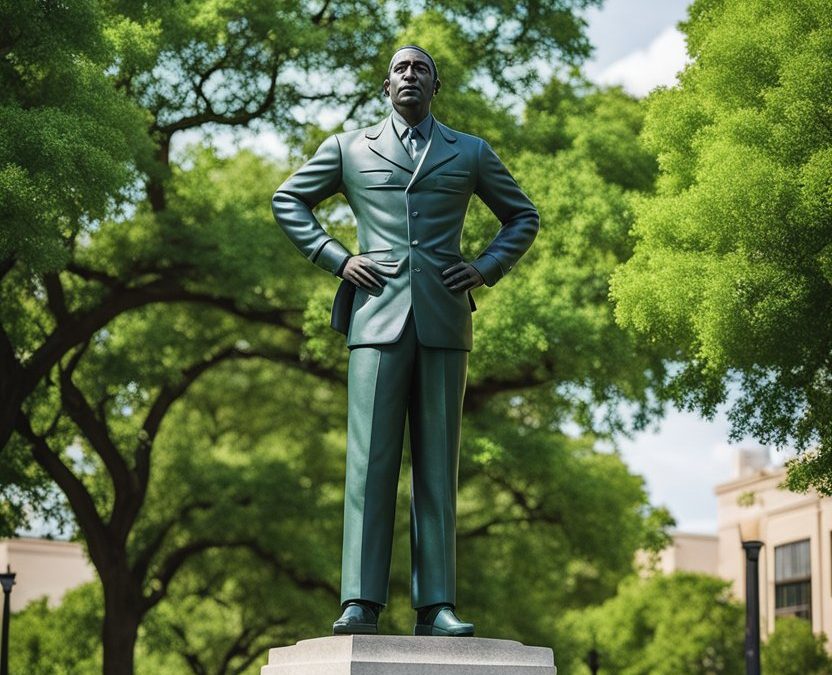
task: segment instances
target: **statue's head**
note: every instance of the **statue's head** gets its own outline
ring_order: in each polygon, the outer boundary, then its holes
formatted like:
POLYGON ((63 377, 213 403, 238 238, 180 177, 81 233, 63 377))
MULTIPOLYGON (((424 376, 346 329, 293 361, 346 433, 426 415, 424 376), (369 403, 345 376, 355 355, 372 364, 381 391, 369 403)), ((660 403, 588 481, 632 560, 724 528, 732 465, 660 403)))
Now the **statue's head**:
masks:
POLYGON ((383 86, 385 96, 389 96, 394 106, 399 107, 429 108, 430 102, 441 86, 435 62, 428 52, 415 45, 407 45, 396 50, 391 59, 383 86))

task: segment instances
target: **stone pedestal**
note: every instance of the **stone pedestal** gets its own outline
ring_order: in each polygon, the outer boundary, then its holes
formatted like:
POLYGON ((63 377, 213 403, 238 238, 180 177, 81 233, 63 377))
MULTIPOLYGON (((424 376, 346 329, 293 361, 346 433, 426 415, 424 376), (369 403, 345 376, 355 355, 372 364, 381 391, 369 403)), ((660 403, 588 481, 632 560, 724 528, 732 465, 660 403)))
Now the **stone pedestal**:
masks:
POLYGON ((261 675, 556 675, 553 652, 550 648, 526 646, 517 641, 471 637, 463 638, 380 635, 346 635, 302 640, 293 646, 270 649, 268 664, 261 669, 261 675))

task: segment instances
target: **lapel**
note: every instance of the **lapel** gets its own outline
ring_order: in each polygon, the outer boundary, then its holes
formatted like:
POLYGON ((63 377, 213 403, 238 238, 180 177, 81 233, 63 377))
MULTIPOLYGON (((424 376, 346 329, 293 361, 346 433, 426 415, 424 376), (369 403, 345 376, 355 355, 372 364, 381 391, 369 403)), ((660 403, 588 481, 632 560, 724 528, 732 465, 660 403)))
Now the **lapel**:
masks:
POLYGON ((407 187, 408 190, 419 181, 441 166, 451 160, 459 154, 454 145, 457 141, 456 135, 447 127, 434 118, 431 136, 418 166, 413 161, 396 135, 392 122, 392 113, 375 126, 371 127, 364 134, 369 140, 369 148, 378 156, 412 174, 411 179, 407 187))
POLYGON ((401 141, 397 137, 391 119, 392 115, 388 115, 382 122, 368 129, 365 134, 369 141, 369 147, 375 154, 412 174, 415 167, 414 162, 405 149, 401 141))
POLYGON ((457 138, 449 128, 441 124, 435 117, 430 139, 420 162, 407 188, 408 191, 419 181, 441 166, 456 157, 459 153, 455 146, 457 138))

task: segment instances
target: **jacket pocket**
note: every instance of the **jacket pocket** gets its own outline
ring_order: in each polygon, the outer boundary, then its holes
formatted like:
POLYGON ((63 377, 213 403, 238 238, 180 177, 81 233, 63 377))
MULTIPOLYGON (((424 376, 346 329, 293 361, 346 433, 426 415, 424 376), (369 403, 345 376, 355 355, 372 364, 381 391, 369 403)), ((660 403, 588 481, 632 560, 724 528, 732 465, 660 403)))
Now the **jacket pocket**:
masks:
POLYGON ((391 180, 393 176, 393 171, 388 169, 373 169, 361 171, 361 187, 364 189, 402 189, 406 186, 397 183, 391 180))

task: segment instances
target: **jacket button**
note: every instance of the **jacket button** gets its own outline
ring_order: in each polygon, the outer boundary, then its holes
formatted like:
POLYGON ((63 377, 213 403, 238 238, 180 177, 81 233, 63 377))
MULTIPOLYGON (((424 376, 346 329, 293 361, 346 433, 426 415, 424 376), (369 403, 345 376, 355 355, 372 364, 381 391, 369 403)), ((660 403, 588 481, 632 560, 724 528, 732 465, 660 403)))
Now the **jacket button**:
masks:
POLYGON ((414 246, 418 246, 419 242, 417 239, 415 239, 411 241, 411 245, 414 246))
POLYGON ((411 216, 413 217, 417 217, 419 214, 419 212, 415 210, 411 212, 411 216))

